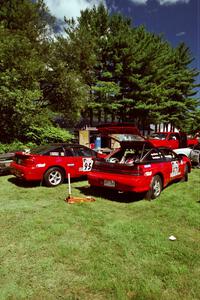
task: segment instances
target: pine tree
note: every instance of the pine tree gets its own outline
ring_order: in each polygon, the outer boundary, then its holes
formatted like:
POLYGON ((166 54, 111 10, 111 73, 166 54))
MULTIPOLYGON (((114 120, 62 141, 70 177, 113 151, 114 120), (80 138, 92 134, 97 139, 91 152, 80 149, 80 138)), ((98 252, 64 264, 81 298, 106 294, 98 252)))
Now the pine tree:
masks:
POLYGON ((191 57, 189 50, 184 44, 180 44, 177 48, 173 48, 162 36, 148 32, 143 26, 133 27, 130 20, 119 14, 114 15, 110 15, 107 9, 102 5, 82 11, 80 17, 76 20, 65 20, 67 37, 58 39, 57 43, 59 55, 59 59, 62 63, 66 73, 72 71, 79 79, 79 85, 86 84, 89 90, 88 98, 77 103, 77 111, 80 102, 80 109, 84 118, 90 116, 91 124, 95 115, 99 121, 106 120, 109 116, 112 120, 129 121, 133 121, 139 126, 149 125, 151 122, 156 124, 170 122, 177 127, 184 127, 188 116, 195 111, 198 104, 194 97, 195 93, 195 78, 198 73, 195 69, 190 69, 191 57))

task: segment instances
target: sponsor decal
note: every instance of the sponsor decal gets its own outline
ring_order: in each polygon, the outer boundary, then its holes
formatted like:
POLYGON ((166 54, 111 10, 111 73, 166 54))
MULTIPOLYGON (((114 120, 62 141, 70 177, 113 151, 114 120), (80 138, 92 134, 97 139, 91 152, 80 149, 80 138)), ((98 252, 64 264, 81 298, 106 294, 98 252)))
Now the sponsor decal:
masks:
POLYGON ((151 166, 151 164, 146 164, 148 165, 144 165, 144 168, 150 168, 151 166))
POLYGON ((36 167, 40 168, 41 167, 45 167, 47 165, 44 163, 39 163, 41 164, 36 164, 36 167))
POLYGON ((179 164, 178 161, 173 161, 171 162, 172 168, 172 172, 170 173, 170 177, 174 177, 180 174, 179 168, 179 164))
POLYGON ((152 175, 152 171, 147 171, 149 172, 145 172, 144 175, 145 176, 151 176, 152 175))

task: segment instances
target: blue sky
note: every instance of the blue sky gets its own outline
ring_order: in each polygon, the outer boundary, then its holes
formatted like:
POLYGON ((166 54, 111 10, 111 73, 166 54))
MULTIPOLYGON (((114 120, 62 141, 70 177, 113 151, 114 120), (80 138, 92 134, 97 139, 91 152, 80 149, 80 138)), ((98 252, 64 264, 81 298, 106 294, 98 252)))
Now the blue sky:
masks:
MULTIPOLYGON (((50 12, 62 21, 64 16, 69 17, 76 17, 80 15, 80 10, 84 10, 85 8, 89 8, 102 2, 106 5, 110 12, 118 12, 132 19, 133 26, 138 26, 142 24, 146 27, 147 30, 159 34, 163 34, 164 38, 168 40, 172 46, 176 46, 181 42, 185 42, 188 47, 190 48, 192 56, 194 59, 192 66, 200 70, 200 0, 102 0, 45 0, 46 3, 50 10, 50 12)), ((200 75, 197 80, 200 81, 200 75)))
POLYGON ((143 0, 107 0, 108 7, 112 7, 112 10, 116 10, 129 17, 133 20, 133 25, 137 26, 143 23, 147 29, 152 32, 158 33, 162 33, 167 40, 174 46, 181 42, 185 42, 190 48, 193 56, 195 57, 194 66, 199 69, 200 65, 200 0, 180 1, 165 1, 166 3, 161 5, 162 1, 152 0, 147 1, 143 0))

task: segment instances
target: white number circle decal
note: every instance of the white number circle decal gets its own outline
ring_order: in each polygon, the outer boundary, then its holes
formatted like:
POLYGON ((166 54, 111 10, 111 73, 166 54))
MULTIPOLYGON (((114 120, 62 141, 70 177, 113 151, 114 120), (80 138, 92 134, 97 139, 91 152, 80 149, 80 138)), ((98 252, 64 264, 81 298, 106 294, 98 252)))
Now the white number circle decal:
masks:
POLYGON ((83 171, 91 171, 93 163, 93 160, 90 158, 83 158, 83 171))

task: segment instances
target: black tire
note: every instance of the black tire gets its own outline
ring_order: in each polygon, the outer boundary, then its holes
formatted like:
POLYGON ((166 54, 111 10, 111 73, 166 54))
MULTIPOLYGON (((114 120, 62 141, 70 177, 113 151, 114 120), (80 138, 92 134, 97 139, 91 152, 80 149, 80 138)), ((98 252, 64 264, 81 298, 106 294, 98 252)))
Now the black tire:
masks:
POLYGON ((163 186, 161 177, 159 175, 155 175, 152 179, 149 191, 146 193, 146 197, 145 198, 149 200, 154 199, 155 199, 160 196, 163 186))
POLYGON ((186 163, 184 171, 184 175, 182 179, 180 180, 183 182, 187 182, 188 181, 188 177, 189 169, 187 164, 186 163))
POLYGON ((64 173, 60 168, 56 167, 51 167, 53 168, 48 169, 44 175, 44 182, 46 186, 50 187, 54 187, 58 186, 58 185, 63 183, 64 179, 64 173))

